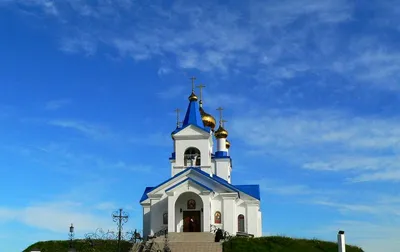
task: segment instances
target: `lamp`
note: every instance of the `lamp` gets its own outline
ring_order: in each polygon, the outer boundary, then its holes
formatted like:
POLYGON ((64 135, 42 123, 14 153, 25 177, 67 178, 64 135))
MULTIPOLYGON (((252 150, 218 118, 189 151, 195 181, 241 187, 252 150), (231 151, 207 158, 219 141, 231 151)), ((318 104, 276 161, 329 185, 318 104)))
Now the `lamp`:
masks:
POLYGON ((74 227, 72 223, 71 224, 69 231, 71 233, 75 232, 74 231, 74 227))
POLYGON ((180 213, 182 213, 182 208, 180 208, 180 213))

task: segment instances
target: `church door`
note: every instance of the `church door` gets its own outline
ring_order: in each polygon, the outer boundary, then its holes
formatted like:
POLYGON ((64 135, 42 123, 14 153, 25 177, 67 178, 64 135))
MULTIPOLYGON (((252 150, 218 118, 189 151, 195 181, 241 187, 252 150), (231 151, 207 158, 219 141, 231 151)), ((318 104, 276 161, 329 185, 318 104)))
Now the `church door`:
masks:
POLYGON ((183 211, 183 232, 201 232, 201 226, 200 211, 183 211))

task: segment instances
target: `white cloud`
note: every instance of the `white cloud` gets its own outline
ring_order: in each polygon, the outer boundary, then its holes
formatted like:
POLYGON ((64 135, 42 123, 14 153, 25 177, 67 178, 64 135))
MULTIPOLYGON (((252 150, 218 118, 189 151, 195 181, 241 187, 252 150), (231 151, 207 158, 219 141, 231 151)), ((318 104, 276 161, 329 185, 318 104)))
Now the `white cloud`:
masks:
POLYGON ((98 227, 111 227, 109 217, 98 216, 91 214, 89 210, 79 203, 65 202, 51 202, 47 203, 37 204, 17 209, 15 209, 4 207, 0 207, 0 213, 7 213, 7 215, 2 215, 3 221, 17 221, 32 227, 38 228, 61 233, 65 233, 72 222, 79 226, 79 230, 83 232, 86 231, 92 231, 98 227))

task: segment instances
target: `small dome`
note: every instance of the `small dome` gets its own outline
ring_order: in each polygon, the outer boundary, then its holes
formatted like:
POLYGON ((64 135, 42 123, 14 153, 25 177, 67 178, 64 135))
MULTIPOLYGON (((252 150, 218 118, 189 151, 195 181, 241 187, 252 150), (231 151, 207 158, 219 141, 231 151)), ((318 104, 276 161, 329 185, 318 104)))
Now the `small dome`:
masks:
POLYGON ((202 109, 204 108, 200 108, 200 113, 202 117, 202 119, 204 126, 211 128, 213 131, 215 127, 216 126, 216 122, 214 117, 211 115, 207 113, 202 109))
POLYGON ((215 132, 215 137, 218 138, 227 138, 228 134, 228 132, 220 125, 218 129, 215 132))
POLYGON ((230 147, 230 143, 227 139, 226 141, 226 148, 229 149, 230 147))
POLYGON ((187 98, 189 98, 189 101, 197 101, 198 99, 198 98, 194 92, 192 91, 191 95, 187 98))

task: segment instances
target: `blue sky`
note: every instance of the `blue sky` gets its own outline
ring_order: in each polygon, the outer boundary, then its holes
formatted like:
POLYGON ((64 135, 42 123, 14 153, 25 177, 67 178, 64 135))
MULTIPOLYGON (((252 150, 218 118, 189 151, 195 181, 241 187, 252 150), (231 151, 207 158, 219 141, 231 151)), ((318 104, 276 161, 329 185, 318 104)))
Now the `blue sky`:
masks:
POLYGON ((206 111, 215 115, 217 106, 224 106, 233 162, 233 184, 260 183, 262 193, 263 230, 266 235, 281 234, 289 236, 335 240, 338 229, 346 230, 348 242, 362 246, 367 252, 378 251, 393 252, 399 250, 398 231, 400 227, 400 117, 398 111, 400 88, 398 81, 400 76, 400 4, 392 0, 362 2, 339 0, 220 1, 182 1, 84 0, 59 1, 41 0, 0 0, 0 163, 0 251, 19 251, 37 240, 66 239, 69 225, 74 222, 77 238, 97 228, 116 228, 109 214, 121 206, 131 214, 125 229, 141 228, 141 207, 138 202, 145 186, 152 186, 170 176, 169 156, 173 147, 170 135, 175 126, 174 108, 186 109, 191 86, 189 77, 193 75, 204 85, 204 104, 206 111))

